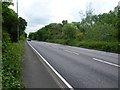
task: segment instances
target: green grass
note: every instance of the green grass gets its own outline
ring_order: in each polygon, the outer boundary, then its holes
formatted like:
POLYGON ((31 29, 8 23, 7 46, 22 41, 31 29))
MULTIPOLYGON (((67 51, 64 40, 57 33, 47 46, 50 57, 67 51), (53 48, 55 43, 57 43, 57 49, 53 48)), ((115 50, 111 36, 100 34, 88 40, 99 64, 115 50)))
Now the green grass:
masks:
POLYGON ((48 42, 57 43, 61 44, 65 44, 66 42, 66 40, 60 39, 53 39, 51 40, 45 40, 48 42))
POLYGON ((23 88, 25 87, 24 84, 21 83, 20 75, 21 73, 22 55, 23 56, 24 47, 23 44, 24 46, 24 41, 20 41, 19 43, 3 43, 2 49, 3 47, 2 60, 2 88, 23 88))
POLYGON ((2 67, 2 52, 0 52, 0 90, 2 89, 2 71, 1 73, 2 67))
POLYGON ((57 43, 67 45, 81 47, 85 48, 98 50, 110 52, 116 53, 120 53, 119 47, 120 49, 120 43, 118 42, 111 42, 97 41, 83 41, 69 40, 65 40, 61 39, 63 40, 59 39, 56 39, 52 40, 47 40, 47 42, 57 43))
POLYGON ((120 43, 118 42, 80 42, 79 45, 79 47, 83 47, 86 48, 99 50, 104 51, 116 53, 120 53, 119 46, 120 48, 120 43))

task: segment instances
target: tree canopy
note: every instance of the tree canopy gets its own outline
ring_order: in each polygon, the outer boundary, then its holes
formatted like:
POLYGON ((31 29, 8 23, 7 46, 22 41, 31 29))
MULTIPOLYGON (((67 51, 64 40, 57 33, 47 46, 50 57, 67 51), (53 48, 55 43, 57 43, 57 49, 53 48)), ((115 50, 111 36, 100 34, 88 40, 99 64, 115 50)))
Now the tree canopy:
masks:
POLYGON ((118 41, 118 37, 120 36, 118 32, 119 32, 120 22, 119 18, 120 18, 119 14, 120 12, 118 5, 113 11, 109 11, 108 13, 98 14, 100 15, 94 15, 92 14, 93 10, 92 9, 88 9, 86 12, 85 18, 84 19, 83 17, 81 22, 76 22, 68 23, 68 21, 67 20, 63 20, 61 24, 59 23, 52 23, 46 26, 34 33, 30 33, 29 36, 32 39, 34 39, 42 41, 57 39, 71 40, 86 41, 105 41, 109 42, 114 41, 118 41))
POLYGON ((26 20, 21 17, 18 18, 17 13, 13 10, 8 7, 11 5, 12 5, 12 3, 8 3, 4 2, 2 4, 2 24, 3 32, 5 32, 9 33, 9 34, 11 41, 16 42, 17 40, 17 26, 19 26, 20 31, 19 32, 21 36, 23 33, 25 33, 24 30, 26 29, 27 23, 28 22, 24 21, 26 20))

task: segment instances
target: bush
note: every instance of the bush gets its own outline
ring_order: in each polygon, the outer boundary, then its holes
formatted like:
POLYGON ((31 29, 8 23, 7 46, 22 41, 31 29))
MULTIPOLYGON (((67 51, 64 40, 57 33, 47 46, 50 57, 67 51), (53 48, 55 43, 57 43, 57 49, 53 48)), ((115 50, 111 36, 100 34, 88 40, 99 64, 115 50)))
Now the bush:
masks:
POLYGON ((120 43, 118 42, 101 42, 103 41, 96 42, 98 41, 94 42, 96 41, 92 42, 88 41, 87 43, 87 41, 83 41, 71 40, 56 39, 52 40, 47 40, 47 42, 57 43, 66 45, 75 46, 86 48, 90 49, 94 49, 104 51, 116 53, 120 53, 119 47, 120 49, 120 43))
POLYGON ((57 43, 61 44, 65 44, 66 40, 60 39, 54 39, 50 40, 45 40, 48 42, 57 43))
POLYGON ((117 40, 113 35, 113 34, 115 30, 115 28, 110 24, 108 24, 104 23, 106 24, 97 23, 95 24, 90 28, 90 26, 87 31, 86 29, 85 35, 86 33, 84 40, 87 41, 102 41, 107 42, 110 41, 108 42, 112 41, 116 41, 117 40))
POLYGON ((79 45, 79 47, 81 47, 93 49, 105 51, 110 52, 116 53, 120 53, 119 49, 120 45, 120 43, 118 42, 80 42, 79 45))
POLYGON ((26 87, 22 84, 20 79, 21 69, 22 56, 24 48, 23 47, 23 43, 25 42, 21 41, 18 43, 8 43, 4 42, 2 48, 4 49, 2 55, 2 65, 3 63, 2 72, 2 87, 5 88, 22 88, 26 87), (7 48, 4 48, 5 47, 7 48))

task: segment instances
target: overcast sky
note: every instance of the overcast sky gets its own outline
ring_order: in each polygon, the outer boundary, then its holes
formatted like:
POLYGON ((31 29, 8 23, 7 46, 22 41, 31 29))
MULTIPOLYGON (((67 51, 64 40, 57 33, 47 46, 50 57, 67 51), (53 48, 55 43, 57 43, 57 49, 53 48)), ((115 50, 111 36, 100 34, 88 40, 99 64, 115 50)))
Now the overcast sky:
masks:
MULTIPOLYGON (((27 25, 26 31, 27 33, 31 32, 35 32, 36 31, 42 27, 49 24, 50 23, 61 23, 63 19, 64 20, 68 20, 68 22, 79 22, 81 18, 80 17, 79 11, 82 10, 84 13, 86 9, 86 8, 89 3, 93 3, 91 5, 94 10, 95 15, 96 14, 105 13, 109 12, 109 11, 114 9, 114 7, 118 5, 119 0, 18 0, 19 2, 19 16, 23 17, 28 23, 28 27, 27 25)), ((14 6, 12 7, 16 12, 16 0, 13 0, 14 4, 14 6)))

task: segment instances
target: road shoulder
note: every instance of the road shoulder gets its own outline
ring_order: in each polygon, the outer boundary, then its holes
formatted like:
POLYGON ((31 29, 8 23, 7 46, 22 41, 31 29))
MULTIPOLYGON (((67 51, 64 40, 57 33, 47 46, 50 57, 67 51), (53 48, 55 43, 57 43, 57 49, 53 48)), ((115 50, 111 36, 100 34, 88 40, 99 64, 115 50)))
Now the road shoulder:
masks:
POLYGON ((46 69, 35 53, 33 51, 28 45, 25 41, 25 48, 24 57, 23 64, 22 69, 23 67, 22 72, 22 79, 23 83, 26 83, 24 84, 28 87, 26 88, 59 88, 59 86, 57 84, 46 69))

